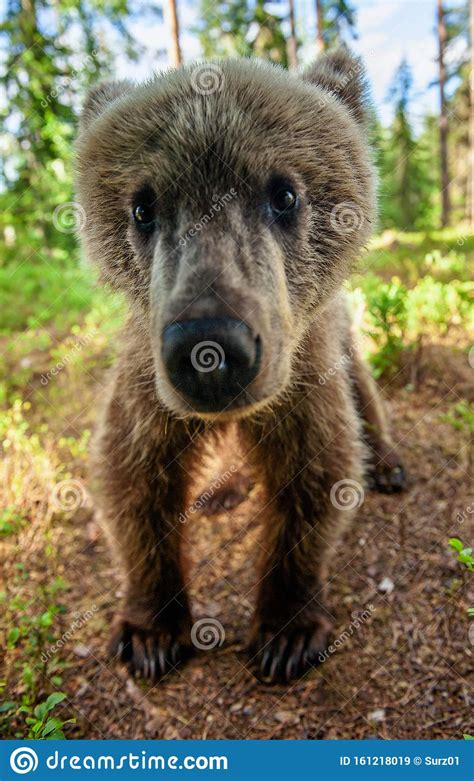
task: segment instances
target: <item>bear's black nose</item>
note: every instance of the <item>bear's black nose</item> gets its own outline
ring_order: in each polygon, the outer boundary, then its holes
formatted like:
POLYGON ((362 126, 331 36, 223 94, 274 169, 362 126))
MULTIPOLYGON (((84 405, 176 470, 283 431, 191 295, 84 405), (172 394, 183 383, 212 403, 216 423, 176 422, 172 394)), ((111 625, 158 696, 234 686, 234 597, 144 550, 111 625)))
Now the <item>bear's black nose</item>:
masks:
POLYGON ((174 322, 164 329, 162 341, 162 357, 170 382, 189 402, 196 411, 221 411, 235 403, 242 392, 257 376, 260 365, 260 338, 254 337, 248 326, 241 320, 230 318, 201 318, 174 322))

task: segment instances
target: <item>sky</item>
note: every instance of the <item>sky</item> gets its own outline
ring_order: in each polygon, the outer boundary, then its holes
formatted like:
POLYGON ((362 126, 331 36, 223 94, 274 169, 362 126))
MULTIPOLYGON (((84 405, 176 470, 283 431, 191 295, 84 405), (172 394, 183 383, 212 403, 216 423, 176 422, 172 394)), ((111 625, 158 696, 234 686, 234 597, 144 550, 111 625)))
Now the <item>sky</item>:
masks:
MULTIPOLYGON (((358 40, 352 42, 352 48, 363 57, 371 84, 373 98, 381 121, 386 125, 391 121, 392 109, 386 99, 389 88, 400 61, 405 57, 412 67, 414 82, 413 92, 412 119, 416 128, 427 111, 436 111, 438 99, 436 86, 428 86, 436 79, 437 71, 436 61, 437 47, 435 31, 436 17, 436 0, 353 0, 357 15, 358 40)), ((133 24, 133 33, 146 48, 146 53, 133 67, 122 58, 117 61, 118 75, 140 80, 149 76, 156 70, 166 67, 166 59, 157 55, 157 51, 166 47, 166 28, 158 23, 152 26, 144 22, 139 21, 133 24)), ((304 41, 300 55, 303 64, 309 62, 315 55, 315 0, 295 0, 298 36, 304 41)), ((199 0, 178 0, 183 55, 185 60, 193 60, 200 56, 199 44, 192 30, 198 19, 199 0)), ((287 9, 285 0, 274 3, 274 10, 283 15, 287 9)))

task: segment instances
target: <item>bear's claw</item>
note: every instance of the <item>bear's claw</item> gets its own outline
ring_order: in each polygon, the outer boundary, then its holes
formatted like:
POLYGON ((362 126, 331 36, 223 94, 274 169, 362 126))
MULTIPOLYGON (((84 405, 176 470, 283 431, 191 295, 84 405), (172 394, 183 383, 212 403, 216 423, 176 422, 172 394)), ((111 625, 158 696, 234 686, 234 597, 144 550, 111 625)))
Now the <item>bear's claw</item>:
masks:
POLYGON ((287 683, 300 677, 320 664, 325 658, 324 653, 327 647, 330 626, 330 622, 322 616, 317 622, 305 627, 299 627, 294 629, 288 628, 279 632, 262 626, 250 644, 251 661, 257 677, 261 682, 269 684, 278 683, 287 683))
POLYGON ((124 620, 119 626, 109 646, 109 654, 120 662, 127 665, 130 675, 142 677, 152 682, 156 682, 189 658, 192 653, 192 647, 184 642, 168 629, 157 627, 145 629, 136 626, 124 620))

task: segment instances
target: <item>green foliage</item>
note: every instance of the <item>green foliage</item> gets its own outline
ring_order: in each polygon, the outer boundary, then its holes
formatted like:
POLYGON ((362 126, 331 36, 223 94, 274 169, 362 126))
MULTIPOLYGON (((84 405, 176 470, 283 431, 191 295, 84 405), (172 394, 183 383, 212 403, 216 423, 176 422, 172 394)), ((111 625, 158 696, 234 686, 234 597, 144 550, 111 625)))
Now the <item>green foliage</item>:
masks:
POLYGON ((455 405, 453 410, 449 415, 444 416, 444 420, 452 425, 456 430, 467 431, 470 435, 474 434, 474 404, 466 401, 461 401, 455 405))
POLYGON ((457 538, 450 538, 449 541, 450 546, 456 551, 457 555, 457 560, 461 563, 470 571, 474 571, 474 558, 472 555, 473 550, 472 547, 465 547, 461 540, 457 538))
POLYGON ((372 364, 375 376, 378 377, 390 370, 395 370, 398 362, 398 357, 404 346, 404 337, 408 315, 407 310, 407 290, 396 277, 389 283, 381 283, 377 278, 373 278, 366 287, 365 294, 367 309, 372 326, 369 333, 376 345, 376 350, 372 355, 372 364))
MULTIPOLYGON (((392 375, 398 371, 401 357, 405 351, 419 349, 422 342, 443 339, 450 335, 471 331, 474 327, 474 283, 470 281, 466 260, 466 253, 451 248, 444 254, 436 245, 436 235, 399 234, 390 233, 389 250, 384 249, 387 237, 380 238, 368 260, 368 267, 379 272, 356 276, 351 295, 355 306, 364 309, 366 313, 364 327, 372 341, 374 349, 368 355, 375 376, 392 375), (385 281, 385 275, 398 264, 403 274, 403 280, 398 276, 391 276, 385 281), (424 252, 429 246, 431 252, 424 252), (406 246, 401 245, 401 238, 406 246)), ((465 428, 469 422, 469 406, 461 403, 455 414, 465 428)), ((471 254, 471 242, 463 239, 461 245, 471 254)), ((459 237, 455 243, 454 237, 445 243, 459 246, 459 237)), ((444 242, 452 233, 441 233, 444 242)))
POLYGON ((425 129, 419 138, 415 137, 411 124, 409 109, 412 96, 412 77, 410 67, 404 59, 395 75, 388 97, 394 101, 395 111, 393 120, 388 129, 379 128, 376 138, 377 160, 381 178, 380 195, 381 212, 380 219, 383 228, 395 227, 404 230, 420 229, 435 224, 437 213, 435 202, 438 185, 438 176, 437 169, 433 167, 433 147, 437 142, 434 136, 436 129, 435 125, 431 119, 427 119, 425 129))
MULTIPOLYGON (((66 724, 75 723, 75 719, 68 719, 64 721, 57 717, 52 716, 51 713, 62 701, 66 699, 66 695, 62 692, 54 692, 44 701, 35 706, 31 715, 26 716, 25 721, 29 728, 28 737, 34 739, 65 739, 63 728, 66 724)), ((31 713, 30 709, 23 705, 19 710, 19 713, 31 713)))
POLYGON ((27 520, 12 507, 5 507, 0 510, 0 538, 3 536, 7 536, 17 534, 20 529, 26 524, 27 520))
POLYGON ((328 48, 344 43, 347 38, 356 38, 356 13, 354 5, 346 0, 320 0, 322 20, 323 19, 322 34, 325 44, 328 48))
POLYGON ((249 3, 245 0, 222 0, 216 4, 210 0, 201 0, 200 24, 197 29, 199 40, 205 57, 256 56, 287 66, 288 64, 286 40, 282 28, 283 18, 271 12, 268 7, 269 3, 264 0, 258 0, 254 3, 249 3))
POLYGON ((74 719, 62 719, 52 713, 66 698, 66 694, 60 691, 52 692, 46 699, 38 698, 46 680, 58 688, 62 682, 61 670, 64 665, 54 654, 44 654, 44 650, 52 647, 56 639, 53 628, 55 616, 64 610, 57 600, 57 595, 67 587, 62 578, 53 579, 47 586, 38 585, 32 595, 26 596, 30 580, 29 575, 24 566, 20 565, 11 588, 11 596, 7 605, 5 596, 3 608, 6 612, 6 619, 10 627, 7 636, 7 653, 14 662, 19 674, 21 695, 19 702, 7 700, 0 703, 0 734, 8 732, 13 719, 17 726, 16 737, 39 739, 64 739, 63 726, 74 723, 74 719))
MULTIPOLYGON (((72 149, 78 108, 87 87, 94 81, 107 76, 111 69, 112 59, 108 35, 104 35, 104 24, 125 42, 128 52, 132 54, 131 39, 123 20, 129 13, 127 0, 114 0, 107 4, 106 17, 102 0, 81 0, 51 4, 45 0, 29 3, 13 0, 7 6, 6 20, 0 29, 0 43, 5 54, 4 67, 0 82, 6 96, 9 112, 5 127, 5 158, 3 166, 4 186, 0 192, 0 230, 5 235, 6 250, 2 252, 0 290, 10 302, 16 299, 10 295, 26 280, 20 269, 25 265, 37 271, 28 277, 27 296, 42 289, 46 266, 56 269, 57 280, 49 300, 50 305, 57 296, 66 257, 75 252, 74 225, 63 226, 55 217, 55 210, 73 202, 72 177, 72 149)), ((7 327, 11 327, 13 314, 9 311, 4 316, 7 327)), ((81 293, 81 287, 73 276, 67 281, 81 293)), ((72 303, 78 309, 78 300, 72 303)))

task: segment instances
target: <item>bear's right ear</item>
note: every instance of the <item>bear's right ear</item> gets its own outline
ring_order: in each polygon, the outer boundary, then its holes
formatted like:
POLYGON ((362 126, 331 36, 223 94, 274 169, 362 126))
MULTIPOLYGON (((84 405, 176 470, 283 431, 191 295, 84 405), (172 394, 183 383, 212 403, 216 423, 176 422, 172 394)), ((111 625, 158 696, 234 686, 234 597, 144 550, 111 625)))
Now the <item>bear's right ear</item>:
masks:
POLYGON ((368 92, 368 86, 362 61, 351 53, 347 47, 343 46, 320 55, 302 74, 303 79, 325 90, 348 108, 359 123, 366 124, 370 114, 370 102, 368 92))
POLYGON ((89 91, 83 105, 80 117, 80 130, 85 130, 97 118, 116 100, 132 90, 134 86, 132 82, 125 80, 120 81, 104 82, 93 87, 89 91))

